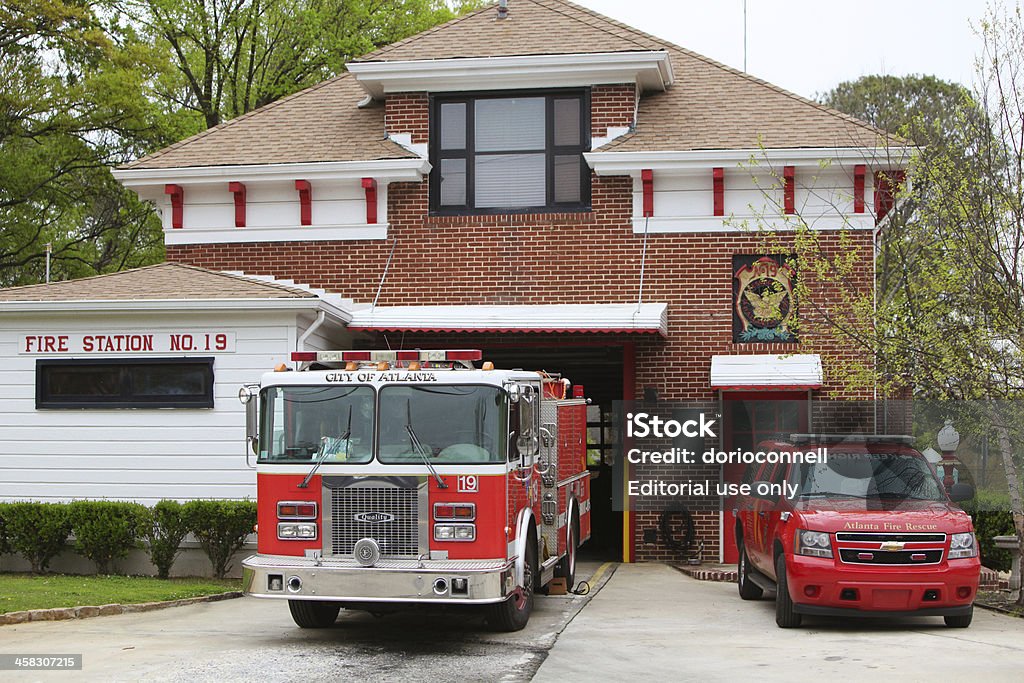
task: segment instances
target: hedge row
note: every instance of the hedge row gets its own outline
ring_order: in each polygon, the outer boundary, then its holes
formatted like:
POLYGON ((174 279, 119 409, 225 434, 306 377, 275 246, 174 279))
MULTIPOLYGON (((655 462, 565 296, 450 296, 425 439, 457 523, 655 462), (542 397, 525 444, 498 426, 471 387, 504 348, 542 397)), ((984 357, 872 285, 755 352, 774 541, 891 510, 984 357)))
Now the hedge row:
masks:
POLYGON ((1011 567, 1011 553, 1007 550, 997 548, 991 538, 997 536, 1015 536, 1016 532, 1007 494, 995 494, 979 491, 974 499, 962 503, 963 509, 971 515, 977 536, 982 564, 986 567, 1000 571, 1009 571, 1011 567))
POLYGON ((37 574, 46 571, 51 559, 61 551, 73 533, 75 551, 96 563, 98 573, 109 573, 115 560, 124 558, 131 548, 145 547, 161 578, 167 578, 185 535, 191 531, 209 558, 216 578, 223 578, 231 568, 230 557, 241 548, 256 522, 256 505, 253 501, 196 500, 182 504, 164 499, 151 508, 136 503, 117 501, 82 501, 68 503, 42 503, 34 502, 0 503, 0 552, 14 552, 25 558, 37 574))

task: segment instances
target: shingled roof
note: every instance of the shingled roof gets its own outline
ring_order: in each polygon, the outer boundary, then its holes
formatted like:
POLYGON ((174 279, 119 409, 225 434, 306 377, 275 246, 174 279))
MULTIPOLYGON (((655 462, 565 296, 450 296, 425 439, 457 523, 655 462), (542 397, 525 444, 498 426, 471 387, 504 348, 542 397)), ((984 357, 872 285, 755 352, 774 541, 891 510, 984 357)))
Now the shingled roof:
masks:
POLYGON ((207 166, 362 161, 389 159, 417 158, 415 154, 386 138, 384 130, 384 106, 377 102, 361 109, 356 105, 367 95, 350 74, 345 73, 193 136, 121 167, 125 169, 150 169, 207 166))
POLYGON ((60 282, 0 289, 0 302, 17 301, 89 301, 235 299, 239 300, 316 298, 316 295, 304 289, 171 262, 108 274, 60 282))
MULTIPOLYGON (((492 5, 377 50, 357 60, 377 62, 528 55, 666 50, 671 56, 677 81, 667 91, 642 97, 637 129, 604 147, 602 151, 674 151, 726 149, 834 147, 872 147, 901 142, 870 125, 565 0, 513 0, 508 18, 499 20, 492 5)), ((385 138, 383 107, 376 105, 361 109, 355 105, 365 94, 354 78, 344 74, 129 164, 124 168, 162 168, 221 165, 413 158, 411 153, 385 138)))

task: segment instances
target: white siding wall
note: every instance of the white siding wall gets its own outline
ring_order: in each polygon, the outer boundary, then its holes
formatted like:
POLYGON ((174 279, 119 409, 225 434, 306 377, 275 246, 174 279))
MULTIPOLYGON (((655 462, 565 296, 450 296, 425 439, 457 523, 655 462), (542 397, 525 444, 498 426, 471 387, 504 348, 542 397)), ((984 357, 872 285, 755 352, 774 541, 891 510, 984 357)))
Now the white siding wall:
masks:
MULTIPOLYGON (((297 338, 295 313, 216 313, 182 314, 69 314, 41 316, 5 315, 0 318, 0 434, 0 500, 33 500, 54 501, 81 498, 102 498, 132 500, 151 504, 161 498, 255 498, 255 475, 245 462, 244 410, 236 397, 241 384, 256 381, 279 362, 288 363, 297 338), (35 409, 35 368, 37 356, 19 354, 19 343, 26 334, 101 332, 147 332, 201 330, 235 332, 235 352, 186 354, 214 357, 215 401, 214 409, 35 409)), ((65 354, 58 357, 84 357, 65 354)))
MULTIPOLYGON (((680 172, 654 171, 654 215, 647 228, 652 232, 695 232, 743 229, 755 230, 759 227, 785 228, 781 183, 782 163, 775 170, 777 177, 768 168, 724 168, 724 217, 713 217, 714 200, 712 169, 704 169, 699 172, 680 172)), ((853 214, 854 181, 852 168, 797 166, 795 170, 795 208, 800 218, 813 228, 820 229, 865 229, 873 227, 873 185, 871 172, 865 179, 865 214, 853 214)), ((634 177, 633 207, 635 231, 642 232, 644 228, 642 181, 634 177)))
POLYGON ((246 183, 246 227, 235 227, 234 195, 228 190, 228 178, 212 181, 181 183, 184 193, 181 229, 173 229, 171 201, 160 186, 148 186, 136 189, 140 196, 154 203, 161 214, 166 245, 262 241, 384 239, 387 233, 387 183, 379 182, 377 190, 377 223, 367 225, 366 198, 360 179, 330 180, 311 180, 311 226, 300 225, 301 203, 293 180, 250 181, 246 183))

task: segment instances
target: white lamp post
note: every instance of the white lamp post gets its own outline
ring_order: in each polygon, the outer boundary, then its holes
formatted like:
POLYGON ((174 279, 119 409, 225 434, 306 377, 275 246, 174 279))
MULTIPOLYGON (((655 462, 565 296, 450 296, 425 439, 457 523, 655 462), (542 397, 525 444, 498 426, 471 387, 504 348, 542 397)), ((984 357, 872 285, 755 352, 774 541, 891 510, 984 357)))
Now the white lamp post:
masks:
POLYGON ((951 490, 954 483, 953 477, 954 459, 955 451, 958 449, 960 441, 960 433, 952 426, 952 421, 947 419, 944 426, 940 429, 936 436, 937 445, 942 454, 942 465, 944 472, 943 484, 947 491, 951 490))

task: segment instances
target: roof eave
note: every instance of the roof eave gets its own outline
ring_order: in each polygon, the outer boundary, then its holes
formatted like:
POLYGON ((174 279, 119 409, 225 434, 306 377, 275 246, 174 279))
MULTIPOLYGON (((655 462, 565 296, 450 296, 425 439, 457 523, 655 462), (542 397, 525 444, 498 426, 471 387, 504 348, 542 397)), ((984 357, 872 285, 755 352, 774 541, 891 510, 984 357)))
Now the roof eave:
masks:
POLYGON ((673 83, 674 75, 669 52, 662 50, 601 53, 582 53, 396 61, 352 62, 346 66, 367 93, 376 99, 381 99, 393 92, 443 92, 513 88, 579 87, 593 85, 634 82, 640 84, 645 91, 662 91, 673 83))
POLYGON ((153 311, 164 312, 229 311, 237 312, 321 310, 346 324, 352 320, 352 311, 317 297, 286 298, 179 299, 91 300, 7 301, 0 301, 0 314, 65 313, 96 313, 153 311))
POLYGON ((160 185, 171 181, 181 184, 199 184, 214 181, 289 181, 299 178, 308 180, 331 179, 354 179, 369 177, 392 182, 419 181, 430 172, 430 164, 425 158, 404 158, 358 161, 237 165, 154 168, 120 168, 113 170, 113 177, 127 187, 138 187, 160 185))
POLYGON ((752 166, 762 163, 784 162, 788 165, 820 167, 822 160, 843 165, 856 164, 865 164, 875 168, 897 167, 904 166, 919 152, 918 147, 836 147, 706 150, 629 152, 599 151, 583 153, 585 158, 592 169, 599 175, 636 175, 643 169, 680 172, 706 169, 710 166, 752 166))

